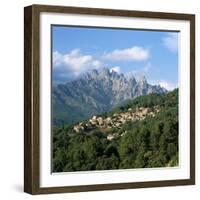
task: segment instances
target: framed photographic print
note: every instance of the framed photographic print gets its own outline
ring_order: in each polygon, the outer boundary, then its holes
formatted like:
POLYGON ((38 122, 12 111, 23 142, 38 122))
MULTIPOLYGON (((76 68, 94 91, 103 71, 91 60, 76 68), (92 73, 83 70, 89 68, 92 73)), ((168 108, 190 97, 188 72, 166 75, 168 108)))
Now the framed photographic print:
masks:
POLYGON ((25 8, 24 51, 25 98, 24 157, 24 191, 33 194, 71 192, 167 186, 190 185, 195 183, 195 16, 191 14, 184 14, 87 8, 40 5, 33 5, 25 8))

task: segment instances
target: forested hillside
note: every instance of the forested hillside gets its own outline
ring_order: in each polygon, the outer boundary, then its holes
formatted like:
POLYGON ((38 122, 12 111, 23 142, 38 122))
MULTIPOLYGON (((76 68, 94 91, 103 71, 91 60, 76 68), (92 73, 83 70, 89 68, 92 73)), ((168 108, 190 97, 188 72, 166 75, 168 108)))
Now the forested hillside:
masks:
POLYGON ((129 100, 122 105, 115 108, 111 111, 98 116, 94 116, 89 120, 81 122, 78 124, 66 126, 54 127, 53 134, 53 172, 74 171, 101 170, 122 169, 141 168, 164 167, 178 166, 178 89, 175 90, 166 94, 151 94, 138 97, 133 100, 129 100))

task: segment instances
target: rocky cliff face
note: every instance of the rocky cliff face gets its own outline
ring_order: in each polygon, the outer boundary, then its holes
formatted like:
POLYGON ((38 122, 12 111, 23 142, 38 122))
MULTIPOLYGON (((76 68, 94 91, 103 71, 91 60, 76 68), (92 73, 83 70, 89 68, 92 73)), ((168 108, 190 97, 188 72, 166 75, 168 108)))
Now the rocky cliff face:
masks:
POLYGON ((128 78, 123 75, 113 71, 110 72, 108 68, 104 68, 103 70, 99 72, 96 69, 84 75, 78 79, 74 81, 64 84, 60 84, 53 87, 52 101, 53 107, 53 115, 54 125, 69 123, 75 123, 89 118, 93 115, 108 111, 117 105, 128 99, 132 99, 138 96, 144 95, 152 93, 166 93, 167 90, 158 85, 154 86, 149 84, 143 75, 138 82, 134 77, 128 78))

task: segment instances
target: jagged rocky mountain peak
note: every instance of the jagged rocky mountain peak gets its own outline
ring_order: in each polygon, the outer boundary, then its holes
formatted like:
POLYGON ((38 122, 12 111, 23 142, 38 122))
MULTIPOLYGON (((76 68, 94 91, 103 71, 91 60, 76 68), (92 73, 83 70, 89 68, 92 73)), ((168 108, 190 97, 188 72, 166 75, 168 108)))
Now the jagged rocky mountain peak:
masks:
POLYGON ((139 81, 139 83, 143 85, 146 84, 147 84, 147 80, 145 76, 146 75, 141 75, 139 81))
POLYGON ((107 68, 103 68, 100 72, 101 75, 105 76, 109 76, 110 74, 110 70, 107 68))
POLYGON ((133 85, 136 85, 137 83, 137 82, 134 76, 133 75, 127 78, 129 82, 133 85))
POLYGON ((118 105, 129 99, 133 99, 137 97, 142 95, 146 95, 152 93, 158 93, 160 94, 168 92, 166 89, 159 86, 149 84, 145 76, 141 76, 137 82, 134 76, 128 77, 121 73, 120 74, 115 71, 111 70, 107 68, 103 68, 102 70, 92 70, 86 73, 79 78, 73 81, 64 84, 60 84, 53 88, 53 99, 54 121, 57 125, 57 121, 67 123, 75 123, 89 118, 94 115, 109 111, 109 110, 118 105))
POLYGON ((92 75, 98 75, 98 70, 96 69, 92 69, 90 73, 92 75))

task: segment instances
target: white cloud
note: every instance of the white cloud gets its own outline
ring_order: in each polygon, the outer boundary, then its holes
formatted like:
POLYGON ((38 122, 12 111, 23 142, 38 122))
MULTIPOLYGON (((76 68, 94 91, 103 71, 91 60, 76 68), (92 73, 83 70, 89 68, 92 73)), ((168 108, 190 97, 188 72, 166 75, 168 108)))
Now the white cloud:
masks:
POLYGON ((149 50, 142 47, 136 46, 131 47, 133 48, 121 49, 116 49, 111 52, 105 54, 103 57, 105 59, 117 61, 141 61, 146 60, 150 57, 149 50))
POLYGON ((92 56, 90 55, 81 55, 80 51, 79 49, 75 49, 70 52, 71 53, 66 54, 62 54, 58 52, 57 51, 53 53, 53 64, 55 68, 60 66, 65 67, 72 70, 73 71, 78 71, 82 70, 84 66, 88 66, 88 64, 92 64, 93 61, 94 63, 92 56))
POLYGON ((130 71, 125 74, 128 78, 133 76, 137 78, 138 78, 143 75, 147 75, 149 71, 152 66, 151 62, 149 62, 145 64, 144 67, 136 69, 134 69, 130 71))
POLYGON ((159 83, 161 87, 163 87, 169 91, 171 91, 176 88, 177 88, 177 85, 174 84, 166 81, 162 81, 159 83))
POLYGON ((168 81, 164 80, 153 80, 149 82, 153 85, 161 85, 159 86, 163 87, 169 91, 171 91, 179 86, 177 86, 177 85, 168 81))
POLYGON ((75 77, 79 76, 80 74, 92 69, 98 69, 102 67, 102 63, 98 60, 93 57, 94 56, 89 55, 85 55, 81 54, 80 49, 74 49, 69 52, 70 53, 64 54, 57 52, 59 51, 54 51, 53 54, 53 68, 55 76, 56 77, 54 78, 59 80, 59 77, 63 82, 63 80, 72 79, 75 77))
POLYGON ((114 66, 116 67, 112 67, 110 70, 111 73, 113 71, 116 72, 119 74, 121 71, 121 70, 119 66, 114 66))
POLYGON ((92 66, 97 67, 95 68, 99 68, 102 67, 102 63, 100 61, 96 60, 95 59, 92 63, 92 66))
POLYGON ((176 53, 178 50, 178 33, 168 33, 167 36, 162 38, 163 45, 171 51, 171 52, 176 53))

